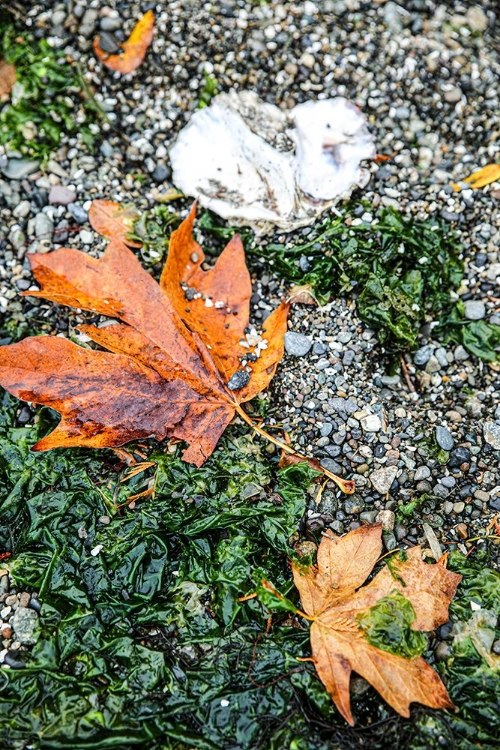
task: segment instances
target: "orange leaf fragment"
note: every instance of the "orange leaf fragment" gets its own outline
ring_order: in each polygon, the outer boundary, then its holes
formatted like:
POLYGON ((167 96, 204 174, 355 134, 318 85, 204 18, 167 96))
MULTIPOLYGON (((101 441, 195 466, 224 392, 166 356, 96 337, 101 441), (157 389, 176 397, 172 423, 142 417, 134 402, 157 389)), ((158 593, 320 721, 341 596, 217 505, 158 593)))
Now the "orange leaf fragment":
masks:
POLYGON ((64 305, 85 309, 120 321, 101 328, 82 324, 81 331, 107 351, 85 349, 61 337, 37 336, 0 348, 0 384, 19 399, 50 406, 63 416, 58 426, 33 447, 36 452, 66 446, 116 447, 132 440, 150 437, 184 439, 189 445, 182 458, 198 466, 206 461, 242 403, 250 399, 268 385, 283 354, 288 304, 283 302, 266 320, 264 333, 251 345, 245 340, 251 287, 241 239, 234 237, 210 271, 200 269, 204 253, 191 235, 196 209, 172 235, 166 270, 159 286, 123 241, 123 210, 100 200, 91 212, 92 225, 112 239, 100 260, 74 249, 62 248, 51 253, 30 255, 31 267, 41 290, 27 293, 64 305))
POLYGON ((0 58, 0 101, 7 101, 13 86, 16 80, 16 75, 14 66, 8 63, 4 60, 0 58))
POLYGON ((154 29, 154 14, 152 10, 148 10, 137 23, 133 29, 129 37, 122 45, 122 52, 117 54, 108 54, 101 49, 99 43, 99 37, 96 37, 93 42, 93 49, 96 56, 107 68, 125 74, 132 72, 141 64, 145 56, 146 52, 152 41, 154 29))
POLYGON ((115 202, 107 200, 94 200, 89 211, 89 220, 92 227, 100 234, 111 240, 120 241, 130 247, 141 247, 142 243, 129 239, 129 235, 133 230, 134 224, 138 218, 138 213, 133 207, 125 206, 115 202))
POLYGON ((318 674, 339 711, 350 725, 354 724, 350 703, 350 676, 353 671, 365 678, 398 713, 408 718, 410 703, 418 702, 433 708, 453 707, 447 692, 437 673, 420 657, 411 659, 391 653, 371 644, 359 624, 359 616, 365 613, 382 598, 397 592, 410 601, 416 617, 411 626, 412 630, 431 631, 448 620, 448 606, 462 577, 437 564, 426 564, 422 560, 420 547, 415 547, 404 553, 405 557, 391 561, 391 569, 386 565, 367 586, 362 586, 378 559, 382 546, 380 525, 360 527, 341 538, 329 531, 324 535, 317 554, 317 564, 304 569, 293 563, 293 575, 305 611, 313 620, 310 632, 312 654, 318 674))
MULTIPOLYGON (((475 172, 462 180, 461 182, 466 183, 472 188, 477 189, 488 185, 500 179, 500 163, 496 164, 490 164, 475 172)), ((453 187, 456 193, 461 189, 460 183, 453 183, 453 187)))

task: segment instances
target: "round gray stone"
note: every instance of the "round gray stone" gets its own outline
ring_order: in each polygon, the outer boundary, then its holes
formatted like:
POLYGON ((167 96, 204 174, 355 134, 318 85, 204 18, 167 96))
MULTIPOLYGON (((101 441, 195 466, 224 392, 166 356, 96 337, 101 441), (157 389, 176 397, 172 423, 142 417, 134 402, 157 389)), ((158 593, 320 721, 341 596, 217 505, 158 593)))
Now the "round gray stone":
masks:
POLYGON ((465 317, 470 320, 480 320, 484 318, 486 314, 486 308, 484 302, 477 300, 467 300, 464 305, 465 310, 464 311, 465 317))
POLYGON ((297 357, 305 356, 310 350, 312 346, 312 343, 305 335, 290 331, 285 334, 285 349, 288 354, 297 357))

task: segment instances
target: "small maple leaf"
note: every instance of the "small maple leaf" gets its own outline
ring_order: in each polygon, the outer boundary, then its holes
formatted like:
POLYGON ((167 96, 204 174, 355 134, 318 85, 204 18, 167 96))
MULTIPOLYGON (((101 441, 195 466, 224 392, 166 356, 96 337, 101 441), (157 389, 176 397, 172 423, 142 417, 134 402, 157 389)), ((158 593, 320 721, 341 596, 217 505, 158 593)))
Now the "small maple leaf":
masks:
MULTIPOLYGON (((124 243, 119 225, 103 256, 98 260, 78 250, 63 248, 48 254, 29 255, 33 272, 41 290, 26 293, 122 321, 101 328, 91 325, 80 325, 80 330, 107 351, 86 349, 60 337, 37 336, 0 348, 0 384, 19 399, 49 406, 63 415, 58 426, 32 448, 37 451, 69 446, 116 447, 134 439, 174 437, 190 444, 182 458, 199 466, 211 455, 221 435, 237 412, 251 422, 239 405, 253 398, 268 385, 283 354, 289 303, 283 302, 265 321, 264 333, 248 342, 249 310, 251 283, 240 238, 234 237, 208 272, 200 268, 206 256, 191 235, 196 212, 194 206, 189 216, 171 236, 168 259, 159 285, 124 243), (251 371, 242 361, 252 361, 251 371)), ((91 215, 100 225, 102 204, 91 215)), ((124 216, 114 207, 112 217, 124 216)))
POLYGON ((448 606, 462 577, 439 564, 426 564, 422 560, 420 547, 411 548, 382 569, 367 586, 360 588, 372 570, 381 552, 381 525, 360 527, 341 538, 328 531, 323 537, 317 553, 317 564, 304 569, 293 563, 293 575, 306 614, 311 621, 310 635, 313 658, 317 672, 339 711, 349 724, 354 725, 350 704, 350 676, 353 671, 365 678, 398 713, 408 718, 410 702, 419 702, 433 708, 453 707, 447 692, 437 673, 421 657, 408 658, 383 650, 370 642, 367 631, 362 627, 374 606, 384 597, 404 598, 416 615, 411 625, 411 631, 431 631, 448 620, 448 606))
POLYGON ((154 14, 152 10, 148 10, 137 23, 133 29, 129 37, 122 45, 122 52, 117 54, 109 54, 102 50, 100 46, 100 40, 97 36, 93 42, 93 49, 94 53, 99 60, 104 65, 110 69, 125 74, 134 71, 142 62, 153 38, 154 24, 154 14))
MULTIPOLYGON (((500 180, 500 163, 492 163, 494 164, 489 164, 473 173, 460 182, 465 183, 467 187, 471 187, 475 189, 479 189, 499 180, 500 180)), ((460 191, 461 187, 460 183, 452 183, 452 186, 455 192, 460 191)))

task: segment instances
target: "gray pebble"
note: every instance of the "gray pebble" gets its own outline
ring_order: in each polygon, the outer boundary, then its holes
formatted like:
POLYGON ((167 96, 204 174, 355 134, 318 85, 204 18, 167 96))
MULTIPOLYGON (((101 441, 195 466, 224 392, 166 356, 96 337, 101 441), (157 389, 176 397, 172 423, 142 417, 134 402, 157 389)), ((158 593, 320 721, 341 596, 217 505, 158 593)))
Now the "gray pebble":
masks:
POLYGON ((23 607, 17 609, 11 621, 11 623, 17 639, 24 645, 34 645, 36 642, 35 631, 38 621, 38 614, 32 609, 23 607))
POLYGON ((104 142, 100 145, 99 149, 101 153, 105 158, 109 158, 113 157, 114 153, 114 149, 112 145, 107 141, 102 141, 104 142))
POLYGON ((433 351, 433 347, 431 345, 427 345, 422 347, 415 352, 413 356, 413 360, 415 364, 421 366, 425 365, 428 361, 433 351))
POLYGON ((326 353, 328 351, 328 347, 322 342, 315 342, 313 346, 313 353, 317 355, 322 355, 326 353))
POLYGON ((456 479, 452 476, 446 476, 441 478, 440 482, 445 488, 449 489, 453 488, 456 484, 456 479))
POLYGON ((169 174, 169 169, 165 165, 161 164, 157 164, 152 174, 152 178, 158 183, 162 183, 168 178, 169 174))
POLYGON ((465 311, 464 312, 466 318, 470 320, 480 320, 484 318, 486 314, 486 308, 484 302, 477 300, 467 300, 464 304, 465 311))
POLYGON ((10 231, 9 236, 9 240, 13 248, 18 251, 22 250, 26 245, 26 239, 25 235, 23 231, 20 227, 15 227, 10 231))
POLYGON ((393 466, 391 467, 382 467, 372 472, 369 478, 375 490, 381 494, 386 494, 389 490, 398 472, 398 466, 393 466))
POLYGON ((328 437, 326 436, 321 436, 317 441, 317 445, 319 448, 326 447, 329 443, 330 442, 328 437))
MULTIPOLYGON (((119 52, 121 48, 117 40, 114 35, 105 30, 103 30, 99 35, 99 45, 101 49, 105 52, 109 54, 115 54, 119 52)), ((105 20, 110 20, 108 19, 102 19, 105 20)))
POLYGON ((354 414, 359 409, 358 405, 354 399, 350 398, 348 398, 344 403, 344 411, 348 414, 354 414))
POLYGON ((51 239, 54 227, 53 223, 49 217, 45 213, 41 212, 36 215, 35 220, 35 235, 39 240, 51 239))
POLYGON ((342 471, 342 467, 335 461, 329 458, 325 458, 320 461, 322 467, 334 474, 340 474, 342 471))
POLYGON ((483 428, 483 435, 486 442, 490 445, 496 450, 500 450, 500 425, 494 422, 485 422, 483 428))
POLYGON ((417 482, 422 480, 427 479, 431 476, 431 472, 428 466, 420 466, 415 470, 414 480, 417 482))
POLYGON ((93 9, 87 9, 84 13, 79 30, 79 33, 87 39, 93 36, 98 18, 98 11, 93 9))
POLYGON ((122 23, 121 19, 118 17, 107 16, 100 19, 100 27, 103 31, 110 32, 115 31, 121 27, 122 23))
POLYGON ((49 203, 55 205, 61 205, 66 206, 69 204, 74 202, 76 198, 76 192, 72 189, 59 185, 55 185, 50 189, 49 196, 49 203))
POLYGON ((6 166, 1 170, 5 177, 14 180, 20 180, 38 171, 40 162, 31 160, 19 158, 10 158, 6 166))
POLYGON ((312 345, 311 341, 304 335, 296 332, 288 331, 285 335, 285 349, 288 354, 297 357, 305 356, 311 349, 312 345))
POLYGON ((454 440, 451 434, 447 428, 442 426, 437 426, 435 432, 436 441, 439 447, 446 451, 450 451, 454 446, 454 440))
POLYGON ((470 355, 462 345, 459 345, 455 348, 454 353, 454 357, 456 361, 464 361, 468 359, 469 359, 470 355))
POLYGON ((67 207, 69 212, 78 224, 85 224, 88 220, 88 212, 78 203, 70 203, 67 207))

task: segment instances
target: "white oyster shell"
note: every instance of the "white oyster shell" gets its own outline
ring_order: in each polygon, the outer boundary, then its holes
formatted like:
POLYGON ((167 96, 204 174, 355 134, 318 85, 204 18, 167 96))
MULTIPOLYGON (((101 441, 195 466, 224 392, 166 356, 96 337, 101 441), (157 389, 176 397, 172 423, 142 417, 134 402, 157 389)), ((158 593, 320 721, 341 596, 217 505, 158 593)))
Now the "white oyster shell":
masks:
POLYGON ((289 231, 313 223, 317 216, 340 199, 349 195, 353 187, 365 185, 370 175, 360 165, 361 160, 375 157, 375 147, 364 117, 356 106, 341 97, 302 104, 287 112, 263 102, 252 91, 218 95, 209 106, 194 113, 188 125, 182 130, 170 151, 174 184, 187 195, 198 198, 200 204, 238 226, 251 226, 257 234, 264 234, 276 227, 289 231))

